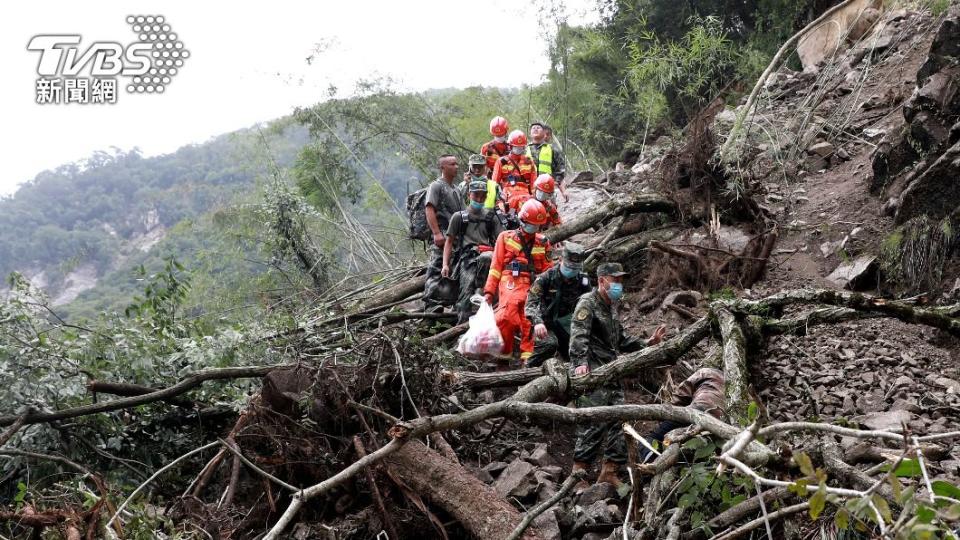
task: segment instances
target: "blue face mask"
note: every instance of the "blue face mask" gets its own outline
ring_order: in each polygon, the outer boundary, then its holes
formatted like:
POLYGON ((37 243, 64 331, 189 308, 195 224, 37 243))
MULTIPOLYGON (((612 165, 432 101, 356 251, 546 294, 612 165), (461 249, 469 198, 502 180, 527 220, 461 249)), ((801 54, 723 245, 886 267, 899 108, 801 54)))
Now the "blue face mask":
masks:
POLYGON ((476 210, 482 210, 484 206, 484 202, 480 202, 472 200, 470 202, 471 209, 472 208, 476 210))
POLYGON ((568 279, 573 278, 579 274, 579 270, 569 268, 565 265, 562 262, 560 266, 560 271, 563 276, 568 279))
POLYGON ((525 233, 529 234, 533 234, 537 232, 538 230, 538 226, 533 224, 522 224, 522 229, 525 233))
POLYGON ((623 295, 623 287, 622 283, 609 283, 607 290, 607 294, 612 300, 617 301, 621 299, 623 295))

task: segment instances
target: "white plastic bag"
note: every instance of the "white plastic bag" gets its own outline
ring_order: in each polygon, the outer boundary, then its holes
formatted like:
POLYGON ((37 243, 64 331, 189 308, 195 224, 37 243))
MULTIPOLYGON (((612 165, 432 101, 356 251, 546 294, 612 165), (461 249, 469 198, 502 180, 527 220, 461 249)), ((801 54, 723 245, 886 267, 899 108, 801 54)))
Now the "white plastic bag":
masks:
POLYGON ((503 347, 503 340, 495 319, 494 311, 491 305, 484 301, 480 305, 477 313, 469 319, 469 329, 459 340, 457 350, 460 354, 473 356, 488 355, 495 355, 500 353, 503 347))

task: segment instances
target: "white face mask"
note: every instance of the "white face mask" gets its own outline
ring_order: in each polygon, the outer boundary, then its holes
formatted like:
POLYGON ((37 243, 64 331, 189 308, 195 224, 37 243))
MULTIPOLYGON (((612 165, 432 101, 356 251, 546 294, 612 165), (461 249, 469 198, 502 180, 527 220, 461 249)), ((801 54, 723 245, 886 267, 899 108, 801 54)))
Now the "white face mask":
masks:
POLYGON ((525 152, 523 147, 512 147, 510 151, 512 154, 517 155, 521 155, 525 152))
POLYGON ((553 194, 549 194, 543 191, 537 189, 535 197, 537 200, 542 202, 552 200, 553 196, 553 194))
POLYGON ((506 141, 506 137, 505 136, 503 137, 494 137, 494 141, 498 143, 502 143, 506 141))

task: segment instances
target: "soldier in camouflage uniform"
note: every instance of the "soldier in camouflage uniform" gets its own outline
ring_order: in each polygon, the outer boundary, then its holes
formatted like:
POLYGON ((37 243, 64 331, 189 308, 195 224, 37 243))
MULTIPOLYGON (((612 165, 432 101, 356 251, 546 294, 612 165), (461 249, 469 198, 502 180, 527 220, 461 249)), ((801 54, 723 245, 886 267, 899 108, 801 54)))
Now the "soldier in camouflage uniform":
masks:
POLYGON ((458 324, 466 322, 471 312, 470 298, 482 290, 490 266, 490 256, 483 253, 491 253, 498 236, 504 230, 496 208, 487 211, 484 206, 488 191, 488 182, 485 176, 470 182, 468 186, 469 194, 469 208, 452 215, 446 234, 447 240, 444 246, 441 274, 445 279, 450 277, 459 282, 459 293, 456 306, 458 314, 458 324))
POLYGON ((441 275, 444 248, 446 241, 445 232, 449 226, 449 222, 452 215, 461 211, 464 205, 459 193, 454 185, 454 181, 459 169, 457 158, 452 155, 444 155, 437 160, 441 175, 428 186, 424 208, 425 217, 432 234, 432 243, 429 250, 423 301, 425 311, 442 311, 444 306, 452 304, 457 292, 453 290, 453 299, 448 293, 456 286, 441 275))
MULTIPOLYGON (((569 355, 576 375, 584 375, 616 359, 619 354, 638 350, 647 345, 654 345, 662 340, 665 330, 662 326, 645 342, 641 338, 625 335, 619 316, 619 302, 623 295, 622 277, 626 274, 619 263, 605 263, 598 267, 598 285, 595 290, 582 296, 576 306, 571 324, 571 331, 569 355)), ((574 453, 574 470, 586 470, 602 451, 603 457, 601 471, 596 483, 607 482, 619 488, 622 484, 618 476, 620 465, 626 461, 625 439, 617 423, 609 422, 578 427, 578 436, 574 453)), ((623 404, 624 400, 622 383, 618 382, 607 386, 600 387, 579 398, 577 402, 578 407, 586 407, 623 404)), ((586 487, 584 482, 578 487, 586 487)))
POLYGON ((525 314, 534 328, 535 345, 534 352, 528 362, 528 366, 535 367, 542 365, 544 361, 559 354, 562 359, 568 360, 571 321, 575 307, 580 297, 591 290, 589 278, 586 274, 581 272, 585 256, 583 246, 573 242, 565 242, 561 263, 539 275, 528 293, 525 309, 525 314))
MULTIPOLYGON (((698 370, 687 378, 677 387, 671 400, 671 405, 689 407, 709 414, 721 420, 725 419, 725 401, 724 394, 725 378, 723 372, 717 369, 704 367, 698 370)), ((654 441, 663 442, 667 434, 675 429, 682 427, 687 424, 670 421, 662 421, 647 437, 647 441, 654 441)), ((647 448, 639 448, 638 453, 638 462, 644 462, 651 461, 654 456, 647 448)))

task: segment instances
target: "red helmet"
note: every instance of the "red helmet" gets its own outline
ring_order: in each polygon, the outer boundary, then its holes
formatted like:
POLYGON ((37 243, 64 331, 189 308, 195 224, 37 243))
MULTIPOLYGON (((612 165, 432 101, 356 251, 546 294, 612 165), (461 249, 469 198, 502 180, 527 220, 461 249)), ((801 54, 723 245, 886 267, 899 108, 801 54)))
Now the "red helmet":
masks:
POLYGON ((489 128, 491 134, 496 137, 504 137, 508 133, 509 127, 508 123, 506 119, 500 116, 496 116, 490 121, 489 128))
POLYGON ((533 188, 544 192, 550 194, 554 193, 556 185, 555 180, 551 175, 545 173, 539 175, 533 184, 533 188))
POLYGON ((523 204, 518 215, 519 220, 524 223, 541 226, 547 223, 547 213, 543 204, 535 199, 530 199, 523 203, 523 204))
POLYGON ((527 138, 525 134, 522 130, 515 130, 510 133, 507 141, 509 145, 516 147, 518 146, 523 147, 527 145, 527 138))

